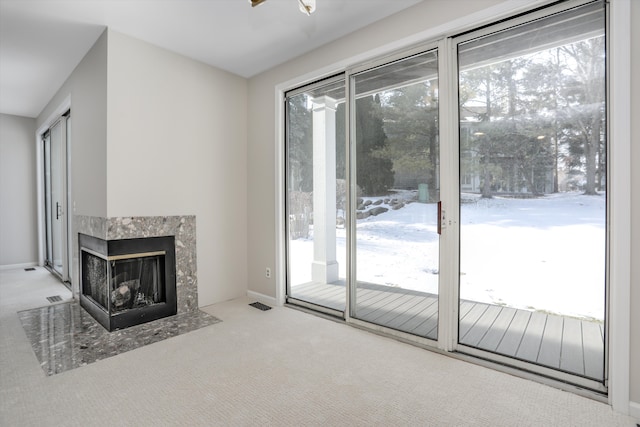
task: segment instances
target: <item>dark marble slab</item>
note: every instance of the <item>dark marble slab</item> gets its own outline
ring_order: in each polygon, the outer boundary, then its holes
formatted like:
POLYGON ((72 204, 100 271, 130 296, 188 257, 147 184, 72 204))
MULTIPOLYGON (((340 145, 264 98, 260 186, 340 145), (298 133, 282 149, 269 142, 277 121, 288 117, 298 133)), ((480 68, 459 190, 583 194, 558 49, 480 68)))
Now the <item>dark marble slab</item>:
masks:
POLYGON ((153 343, 186 333, 220 322, 217 318, 199 310, 195 310, 120 330, 109 332, 104 328, 76 302, 69 302, 18 312, 19 318, 46 375, 52 375, 82 366, 153 343))

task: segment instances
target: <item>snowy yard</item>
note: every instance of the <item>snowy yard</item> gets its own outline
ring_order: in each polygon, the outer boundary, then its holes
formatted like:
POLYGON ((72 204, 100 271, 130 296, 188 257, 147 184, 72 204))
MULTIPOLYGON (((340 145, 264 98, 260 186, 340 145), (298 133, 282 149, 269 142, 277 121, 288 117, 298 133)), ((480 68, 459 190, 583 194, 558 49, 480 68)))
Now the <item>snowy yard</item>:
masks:
MULTIPOLYGON (((535 199, 519 199, 503 198, 483 199, 469 195, 461 207, 461 243, 460 294, 463 299, 510 306, 515 308, 539 310, 574 316, 602 319, 604 314, 605 246, 605 222, 606 202, 604 196, 585 196, 579 193, 563 193, 535 199)), ((357 278, 361 281, 438 294, 438 236, 436 232, 436 204, 411 203, 402 208, 357 221, 357 278)), ((311 281, 312 239, 290 240, 292 285, 311 281)), ((340 277, 345 277, 346 258, 345 245, 345 228, 337 230, 337 260, 340 266, 340 277)))

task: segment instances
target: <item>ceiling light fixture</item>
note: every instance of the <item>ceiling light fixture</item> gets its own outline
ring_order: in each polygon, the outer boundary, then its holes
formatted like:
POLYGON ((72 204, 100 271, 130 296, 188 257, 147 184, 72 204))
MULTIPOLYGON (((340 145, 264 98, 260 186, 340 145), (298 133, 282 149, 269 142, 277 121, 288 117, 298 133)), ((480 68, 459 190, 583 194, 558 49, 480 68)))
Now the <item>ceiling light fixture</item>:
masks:
MULTIPOLYGON (((303 13, 309 16, 315 11, 316 7, 316 0, 298 0, 299 10, 303 13)), ((259 6, 267 0, 249 0, 252 7, 259 6)))
POLYGON ((308 16, 309 16, 315 11, 316 7, 316 0, 298 0, 299 6, 300 11, 308 16))

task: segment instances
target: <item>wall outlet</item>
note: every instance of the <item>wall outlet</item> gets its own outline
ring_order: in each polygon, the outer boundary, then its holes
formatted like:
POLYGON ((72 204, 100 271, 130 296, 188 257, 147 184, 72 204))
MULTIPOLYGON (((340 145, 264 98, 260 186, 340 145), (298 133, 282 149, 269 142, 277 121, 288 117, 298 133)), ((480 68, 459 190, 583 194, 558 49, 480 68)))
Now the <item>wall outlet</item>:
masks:
POLYGON ((266 268, 265 273, 265 277, 267 278, 271 278, 271 270, 270 268, 266 268))

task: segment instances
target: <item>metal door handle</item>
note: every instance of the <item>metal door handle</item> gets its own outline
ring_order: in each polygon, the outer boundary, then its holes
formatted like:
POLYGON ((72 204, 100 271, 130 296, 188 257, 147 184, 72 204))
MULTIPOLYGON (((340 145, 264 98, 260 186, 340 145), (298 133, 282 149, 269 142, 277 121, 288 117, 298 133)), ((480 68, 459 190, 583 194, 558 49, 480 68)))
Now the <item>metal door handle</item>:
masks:
POLYGON ((440 201, 438 201, 437 206, 437 214, 438 218, 437 223, 437 232, 439 235, 442 234, 442 202, 440 201))
POLYGON ((59 219, 62 214, 61 209, 62 206, 61 206, 59 202, 56 202, 56 220, 59 219))

